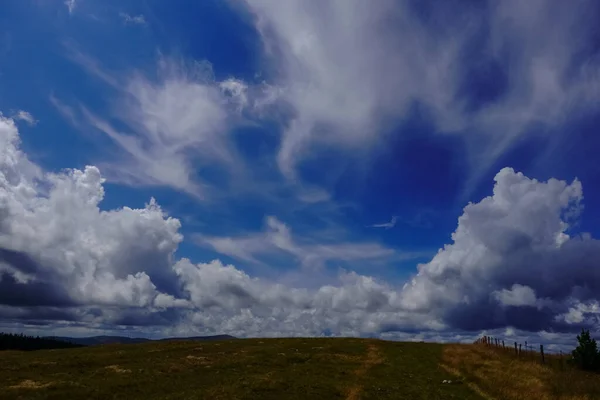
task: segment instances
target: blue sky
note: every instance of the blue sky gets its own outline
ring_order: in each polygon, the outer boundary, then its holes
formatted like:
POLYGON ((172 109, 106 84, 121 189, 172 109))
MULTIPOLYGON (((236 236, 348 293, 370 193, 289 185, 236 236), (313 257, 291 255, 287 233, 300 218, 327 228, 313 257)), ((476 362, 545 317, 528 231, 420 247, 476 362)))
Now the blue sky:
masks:
POLYGON ((0 204, 7 216, 0 246, 5 254, 1 271, 7 294, 38 285, 49 293, 45 301, 20 300, 5 294, 0 315, 5 329, 34 329, 80 334, 126 330, 149 336, 179 335, 215 332, 244 336, 345 334, 419 338, 473 337, 485 330, 504 330, 524 335, 559 334, 598 324, 599 246, 595 238, 600 237, 600 162, 597 156, 600 91, 598 3, 583 0, 577 7, 558 1, 421 2, 385 0, 369 7, 357 1, 342 2, 245 0, 161 1, 32 0, 3 2, 0 14, 0 105, 6 149, 0 167, 0 204), (14 258, 31 260, 33 270, 20 266, 14 258), (539 273, 550 277, 539 283, 539 273))

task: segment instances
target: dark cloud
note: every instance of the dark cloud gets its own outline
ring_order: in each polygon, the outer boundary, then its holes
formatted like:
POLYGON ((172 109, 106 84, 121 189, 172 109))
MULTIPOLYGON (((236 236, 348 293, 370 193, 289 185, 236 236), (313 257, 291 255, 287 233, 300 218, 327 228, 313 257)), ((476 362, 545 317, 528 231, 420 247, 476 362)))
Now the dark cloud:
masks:
POLYGON ((74 306, 76 304, 73 300, 63 288, 55 284, 34 281, 25 283, 18 282, 13 276, 7 273, 0 273, 0 304, 21 307, 39 306, 62 307, 74 306))
POLYGON ((127 309, 123 310, 119 310, 115 317, 105 319, 105 322, 110 324, 128 326, 145 327, 149 326, 160 327, 177 325, 179 323, 184 319, 184 315, 178 310, 173 309, 156 311, 141 309, 127 309))
POLYGON ((0 307, 0 320, 11 321, 17 321, 24 324, 39 325, 48 325, 53 321, 66 321, 71 322, 81 320, 81 314, 77 309, 71 308, 61 308, 45 306, 19 307, 9 306, 11 307, 0 307))
POLYGON ((27 274, 34 274, 39 272, 39 267, 37 263, 28 255, 24 253, 2 248, 0 248, 0 263, 5 263, 11 266, 17 270, 27 274))

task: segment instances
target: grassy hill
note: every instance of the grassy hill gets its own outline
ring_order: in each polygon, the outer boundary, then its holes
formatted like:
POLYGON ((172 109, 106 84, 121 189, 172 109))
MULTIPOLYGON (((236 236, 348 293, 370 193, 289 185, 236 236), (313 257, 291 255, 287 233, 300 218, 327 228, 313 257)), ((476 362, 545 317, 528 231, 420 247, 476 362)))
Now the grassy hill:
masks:
POLYGON ((555 355, 546 355, 546 364, 542 365, 539 360, 539 353, 524 356, 519 359, 514 354, 512 349, 504 350, 487 347, 480 345, 452 345, 444 346, 443 367, 451 373, 465 378, 465 383, 480 393, 484 394, 484 398, 503 400, 593 400, 600 399, 600 375, 581 371, 569 366, 562 359, 555 355))
MULTIPOLYGON (((32 352, 5 351, 0 354, 0 399, 308 399, 462 399, 594 399, 586 391, 593 390, 592 386, 581 386, 573 391, 567 384, 561 389, 548 381, 560 380, 544 367, 515 362, 506 356, 476 345, 451 345, 389 342, 365 339, 239 339, 235 340, 200 342, 194 341, 155 341, 138 344, 114 344, 73 349, 47 350, 32 352), (443 384, 442 380, 452 380, 452 384, 443 384)), ((573 386, 584 376, 561 373, 573 386)))

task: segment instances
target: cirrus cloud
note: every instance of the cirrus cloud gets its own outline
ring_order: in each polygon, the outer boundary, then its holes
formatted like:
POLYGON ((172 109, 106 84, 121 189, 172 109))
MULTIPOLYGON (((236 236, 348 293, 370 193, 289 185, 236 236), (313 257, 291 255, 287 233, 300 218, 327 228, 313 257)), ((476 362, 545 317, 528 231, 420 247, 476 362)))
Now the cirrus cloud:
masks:
POLYGON ((467 192, 516 141, 533 130, 553 133, 552 141, 561 135, 555 132, 575 111, 579 114, 595 110, 600 100, 599 59, 594 49, 597 5, 594 1, 580 1, 577 7, 561 1, 519 1, 457 2, 445 3, 384 0, 368 4, 358 0, 340 2, 256 0, 240 1, 253 16, 255 25, 262 38, 266 59, 274 73, 273 80, 281 89, 281 98, 293 108, 294 116, 285 128, 277 159, 281 171, 290 178, 296 178, 299 164, 313 158, 320 148, 335 148, 345 151, 348 156, 360 154, 378 142, 387 142, 398 122, 409 118, 416 105, 420 105, 439 132, 460 134, 466 140, 472 169, 466 187, 467 192))

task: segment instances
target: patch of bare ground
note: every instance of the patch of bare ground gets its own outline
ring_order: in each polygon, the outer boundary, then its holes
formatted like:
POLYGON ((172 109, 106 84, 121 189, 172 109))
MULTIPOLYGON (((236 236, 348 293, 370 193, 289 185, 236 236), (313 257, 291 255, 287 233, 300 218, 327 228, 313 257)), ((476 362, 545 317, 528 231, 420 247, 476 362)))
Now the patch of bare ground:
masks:
POLYGON ((366 357, 360 367, 353 372, 356 376, 358 383, 351 387, 347 393, 346 400, 356 400, 360 399, 360 395, 363 389, 363 386, 359 379, 364 376, 368 371, 371 368, 375 365, 383 363, 383 358, 380 351, 379 347, 374 343, 369 343, 366 357))
POLYGON ((53 382, 46 383, 42 383, 31 380, 25 380, 20 383, 16 385, 10 386, 9 387, 9 388, 14 389, 42 389, 50 386, 53 385, 53 382))
POLYGON ((44 361, 33 361, 32 360, 31 365, 56 365, 57 363, 58 362, 44 361))
POLYGON ((107 369, 117 373, 131 373, 131 370, 129 369, 124 369, 117 365, 110 365, 105 367, 105 369, 107 369))
POLYGON ((207 357, 197 356, 192 355, 188 355, 184 358, 189 362, 195 364, 201 364, 205 365, 210 363, 207 357))

